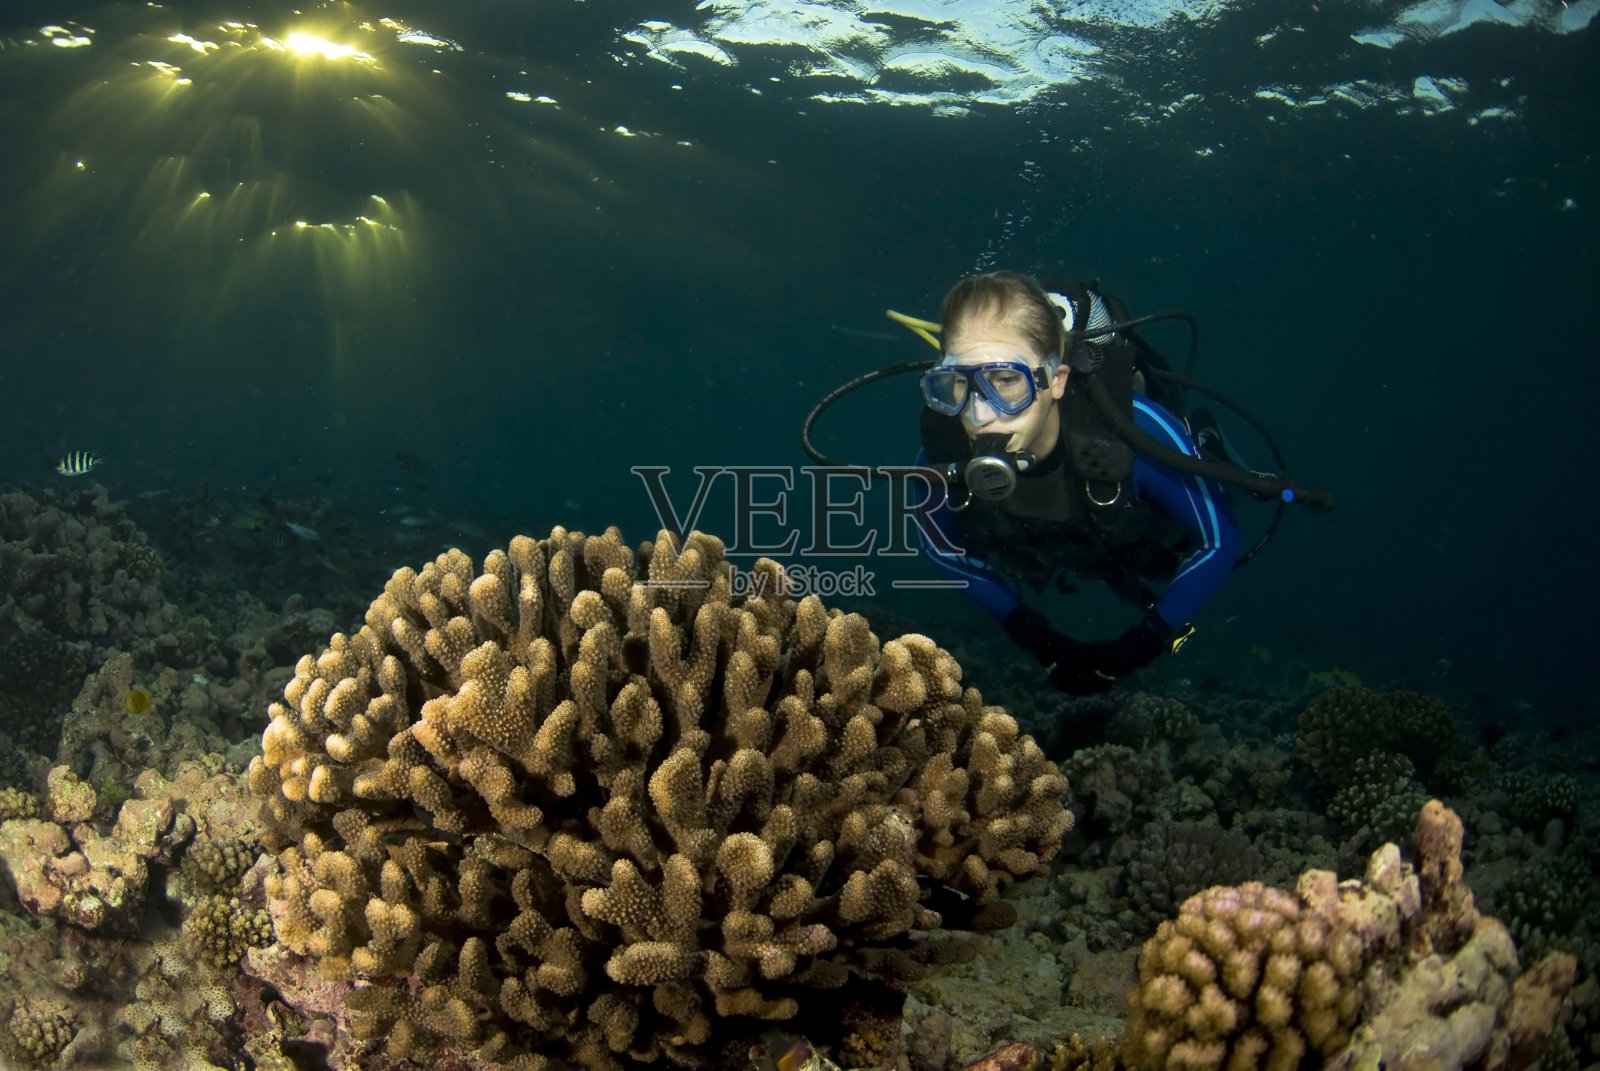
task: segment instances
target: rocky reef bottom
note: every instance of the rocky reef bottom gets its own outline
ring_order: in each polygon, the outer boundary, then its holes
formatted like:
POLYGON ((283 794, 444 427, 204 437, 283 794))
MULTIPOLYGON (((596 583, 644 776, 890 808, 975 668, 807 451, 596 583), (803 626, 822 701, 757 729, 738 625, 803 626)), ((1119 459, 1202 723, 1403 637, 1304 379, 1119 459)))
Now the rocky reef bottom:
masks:
MULTIPOLYGON (((894 1068, 983 1071, 1030 1068, 1560 1068, 1592 1065, 1600 988, 1577 954, 1557 950, 1525 963, 1506 924, 1478 908, 1461 861, 1465 832, 1458 815, 1435 799, 1422 808, 1406 854, 1390 843, 1372 853, 1360 878, 1309 869, 1288 889, 1247 881, 1190 895, 1139 947, 1092 949, 1067 891, 1090 877, 1067 866, 1015 887, 1007 896, 1017 921, 989 933, 915 932, 908 943, 942 949, 903 993, 836 991, 781 1023, 725 1022, 726 1040, 705 1066, 795 1069, 894 1068)), ((323 979, 308 962, 277 944, 260 903, 272 857, 252 854, 237 776, 185 761, 175 781, 145 776, 106 837, 72 816, 90 790, 69 776, 54 777, 40 817, 0 822, 0 856, 11 892, 0 917, 5 1054, 11 1066, 39 1068, 405 1068, 419 1065, 391 1057, 350 1029, 351 983, 323 979), (198 812, 195 830, 177 818, 198 812)), ((446 1044, 434 1052, 431 1066, 457 1068, 515 1066, 446 1044)))
MULTIPOLYGON (((1410 831, 1371 850, 1354 873, 1343 862, 1371 833, 1294 806, 1288 793, 1309 777, 1292 741, 1232 742, 1177 700, 1142 693, 1120 699, 1118 718, 1144 727, 1158 705, 1167 727, 1080 749, 1060 762, 1079 823, 1049 873, 1013 885, 1002 899, 1015 919, 987 932, 913 931, 904 942, 920 966, 897 987, 848 987, 818 995, 783 1022, 728 1020, 710 1066, 951 1069, 1304 1067, 1561 1068, 1592 1066, 1600 1049, 1600 997, 1593 932, 1593 840, 1583 796, 1566 813, 1525 800, 1537 780, 1496 775, 1488 753, 1452 810, 1435 801, 1416 807, 1410 831), (1532 832, 1510 816, 1537 817, 1532 832)), ((199 685, 164 670, 149 683, 153 712, 131 713, 123 702, 135 679, 127 656, 114 656, 84 686, 63 722, 76 762, 36 759, 38 792, 12 785, 0 793, 0 1049, 12 1066, 32 1068, 408 1068, 348 1028, 349 982, 323 980, 311 964, 276 943, 263 889, 276 863, 261 847, 266 820, 243 775, 258 740, 228 741, 207 706, 255 702, 262 686, 245 677, 199 685)), ((447 1044, 433 1054, 436 1067, 507 1066, 447 1044)))
MULTIPOLYGON (((993 635, 937 636, 983 693, 1041 741, 1063 777, 1074 824, 1045 872, 1005 887, 991 911, 945 914, 974 928, 914 928, 893 940, 895 970, 810 994, 785 1018, 729 1014, 694 1052, 692 1066, 797 1069, 1226 1068, 1581 1068, 1600 1064, 1598 729, 1557 728, 1507 704, 1485 711, 1404 687, 1367 688, 1347 675, 1273 664, 1248 678, 1207 676, 1195 661, 1145 674, 1138 690, 1070 702, 1046 693, 993 635)), ((101 491, 72 498, 14 492, 0 502, 0 797, 0 1066, 24 1068, 375 1069, 422 1066, 351 1024, 349 997, 366 983, 332 976, 280 942, 266 889, 276 872, 272 818, 247 783, 271 703, 282 700, 298 659, 354 625, 385 570, 371 538, 323 523, 320 545, 283 544, 278 504, 166 503, 168 521, 143 528, 101 491), (289 591, 293 569, 262 554, 260 539, 326 574, 355 577, 324 597, 289 591), (254 568, 277 608, 233 582, 254 568)), ((451 1041, 442 1029, 424 1064, 442 1068, 559 1066, 451 1041)), ((624 1046, 582 1066, 644 1067, 624 1046)), ((875 628, 892 633, 893 611, 866 607, 875 628)))

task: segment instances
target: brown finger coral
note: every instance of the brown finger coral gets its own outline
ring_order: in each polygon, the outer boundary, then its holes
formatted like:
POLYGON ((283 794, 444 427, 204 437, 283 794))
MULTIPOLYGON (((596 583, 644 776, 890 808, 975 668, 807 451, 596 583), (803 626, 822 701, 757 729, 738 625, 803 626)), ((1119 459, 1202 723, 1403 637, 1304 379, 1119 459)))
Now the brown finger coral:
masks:
POLYGON ((1009 881, 1042 870, 1071 822, 1061 803, 1066 781, 1010 716, 960 684, 960 666, 930 639, 915 634, 881 643, 862 617, 766 596, 733 601, 721 543, 698 533, 630 548, 614 529, 593 538, 557 528, 546 541, 520 537, 475 568, 459 550, 394 575, 355 636, 336 635, 322 654, 301 658, 249 775, 282 827, 278 870, 266 887, 279 941, 331 980, 351 980, 352 1030, 402 1056, 425 1056, 443 1044, 531 1068, 552 1057, 595 1069, 667 1055, 679 1063, 702 1063, 719 1017, 791 1018, 808 989, 844 985, 883 943, 941 921, 925 902, 936 884, 986 903, 1009 881))

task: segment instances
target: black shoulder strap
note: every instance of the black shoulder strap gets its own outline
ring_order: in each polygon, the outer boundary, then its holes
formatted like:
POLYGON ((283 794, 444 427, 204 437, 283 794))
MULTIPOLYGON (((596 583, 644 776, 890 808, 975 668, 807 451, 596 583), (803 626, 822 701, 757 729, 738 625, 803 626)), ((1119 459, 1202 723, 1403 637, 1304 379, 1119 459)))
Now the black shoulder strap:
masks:
MULTIPOLYGON (((1061 403, 1062 433, 1066 440, 1073 471, 1084 480, 1116 486, 1131 478, 1135 451, 1116 434, 1087 391, 1083 377, 1093 375, 1104 382, 1117 407, 1131 416, 1133 409, 1133 383, 1136 348, 1120 338, 1106 341, 1069 341, 1068 365, 1074 369, 1061 403)), ((1088 325, 1094 295, 1085 283, 1064 283, 1051 288, 1074 303, 1074 333, 1082 332, 1088 325)), ((1114 316, 1121 305, 1108 306, 1114 316)))

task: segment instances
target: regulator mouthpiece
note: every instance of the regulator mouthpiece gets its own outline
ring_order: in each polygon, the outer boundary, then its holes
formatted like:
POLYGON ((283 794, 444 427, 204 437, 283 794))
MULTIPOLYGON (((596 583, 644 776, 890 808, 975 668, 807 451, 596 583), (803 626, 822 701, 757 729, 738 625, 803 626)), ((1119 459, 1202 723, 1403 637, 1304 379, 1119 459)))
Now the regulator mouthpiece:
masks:
POLYGON ((1020 474, 1027 471, 1035 462, 1033 455, 1027 452, 1013 453, 1005 449, 1010 437, 1005 434, 984 434, 974 439, 974 455, 962 468, 962 481, 970 495, 988 501, 1002 500, 1014 492, 1020 474))
POLYGON ((1003 458, 987 455, 974 458, 968 462, 963 471, 963 480, 968 490, 973 496, 984 500, 995 501, 1006 498, 1015 490, 1017 479, 1016 469, 1003 458))

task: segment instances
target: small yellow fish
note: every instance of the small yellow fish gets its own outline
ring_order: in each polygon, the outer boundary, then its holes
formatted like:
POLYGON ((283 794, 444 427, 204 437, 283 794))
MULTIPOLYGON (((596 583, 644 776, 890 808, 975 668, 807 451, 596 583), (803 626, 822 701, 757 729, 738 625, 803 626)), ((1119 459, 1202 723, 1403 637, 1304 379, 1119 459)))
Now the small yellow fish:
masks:
POLYGON ((131 715, 141 715, 147 713, 150 709, 152 701, 152 694, 146 689, 135 685, 125 693, 123 703, 126 712, 131 715))
POLYGON ((1362 682, 1358 675, 1351 671, 1335 666, 1330 670, 1308 672, 1308 679, 1312 683, 1330 687, 1335 686, 1360 687, 1362 682))
POLYGON ((87 474, 95 468, 104 463, 104 458, 85 451, 74 451, 66 454, 58 464, 56 470, 59 474, 67 476, 77 476, 87 474))
POLYGON ((1273 663, 1273 656, 1269 649, 1258 644, 1252 646, 1250 651, 1251 655, 1263 665, 1269 665, 1273 663))

